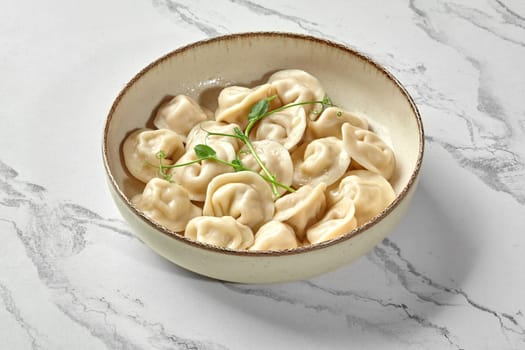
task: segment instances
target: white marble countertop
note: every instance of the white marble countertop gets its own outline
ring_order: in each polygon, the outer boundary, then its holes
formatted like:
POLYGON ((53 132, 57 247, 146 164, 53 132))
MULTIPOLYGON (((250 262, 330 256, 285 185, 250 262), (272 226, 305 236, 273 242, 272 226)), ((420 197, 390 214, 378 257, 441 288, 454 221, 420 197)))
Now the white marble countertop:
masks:
POLYGON ((6 0, 0 12, 0 222, 0 349, 479 349, 525 349, 525 4, 522 0, 452 1, 265 1, 237 0, 212 2, 163 0, 20 1, 6 0), (217 282, 189 273, 161 258, 133 237, 110 198, 105 180, 101 156, 102 126, 112 101, 127 81, 150 61, 184 44, 227 33, 261 30, 305 33, 334 40, 360 50, 388 68, 405 85, 417 103, 423 117, 427 144, 420 185, 408 214, 388 239, 354 264, 310 280, 276 285, 243 285, 217 282))

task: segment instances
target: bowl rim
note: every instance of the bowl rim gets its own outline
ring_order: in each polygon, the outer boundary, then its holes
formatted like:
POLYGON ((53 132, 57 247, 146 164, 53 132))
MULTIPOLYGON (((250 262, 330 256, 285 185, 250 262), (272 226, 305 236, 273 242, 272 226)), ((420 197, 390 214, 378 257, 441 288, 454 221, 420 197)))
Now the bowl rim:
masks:
POLYGON ((132 212, 145 223, 166 236, 197 248, 219 253, 239 256, 254 257, 270 257, 295 255, 324 249, 348 240, 365 233, 393 211, 407 195, 417 179, 421 168, 425 145, 424 131, 421 116, 415 103, 406 89, 397 78, 384 67, 363 53, 341 43, 311 35, 288 32, 274 31, 251 31, 223 35, 204 39, 182 46, 163 55, 150 63, 138 72, 121 90, 113 102, 106 118, 103 132, 102 153, 105 171, 114 190, 127 207, 132 212), (392 202, 383 210, 364 224, 341 236, 327 241, 285 250, 268 250, 262 251, 236 250, 228 248, 220 247, 188 238, 165 227, 151 220, 130 201, 120 188, 111 172, 108 158, 108 133, 114 113, 123 97, 134 84, 152 69, 173 57, 200 46, 250 37, 280 38, 310 41, 337 49, 357 57, 370 64, 392 81, 409 103, 411 109, 415 117, 418 129, 419 144, 418 155, 414 169, 407 183, 392 202))

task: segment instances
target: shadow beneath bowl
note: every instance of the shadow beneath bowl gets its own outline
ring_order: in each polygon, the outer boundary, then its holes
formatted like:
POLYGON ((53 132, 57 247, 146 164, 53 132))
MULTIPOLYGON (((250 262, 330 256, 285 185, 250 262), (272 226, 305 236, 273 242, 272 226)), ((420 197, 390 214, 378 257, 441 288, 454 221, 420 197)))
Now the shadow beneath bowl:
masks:
POLYGON ((224 289, 208 288, 199 291, 206 297, 228 305, 258 322, 276 325, 303 337, 315 337, 316 342, 358 339, 373 342, 381 335, 395 338, 402 342, 418 337, 438 336, 447 341, 450 332, 446 327, 435 323, 436 315, 450 308, 469 306, 461 287, 476 261, 476 252, 473 244, 463 230, 469 230, 467 221, 463 227, 451 224, 457 219, 449 216, 458 214, 445 210, 428 189, 422 176, 421 182, 408 213, 392 234, 368 254, 351 265, 330 273, 305 281, 267 285, 251 285, 223 283, 224 289))
POLYGON ((141 250, 141 254, 146 254, 147 258, 143 259, 143 264, 147 264, 149 268, 161 273, 172 274, 176 275, 177 279, 181 278, 193 281, 208 282, 215 283, 218 281, 203 275, 198 274, 177 265, 148 247, 145 243, 143 243, 147 248, 145 252, 142 248, 141 250))

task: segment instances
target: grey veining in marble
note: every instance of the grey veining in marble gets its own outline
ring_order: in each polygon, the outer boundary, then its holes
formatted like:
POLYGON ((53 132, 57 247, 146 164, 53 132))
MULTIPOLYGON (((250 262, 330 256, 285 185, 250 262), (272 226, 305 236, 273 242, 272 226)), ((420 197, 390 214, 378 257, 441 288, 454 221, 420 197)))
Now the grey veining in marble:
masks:
POLYGON ((455 1, 333 1, 329 3, 237 0, 213 2, 158 0, 133 3, 95 1, 75 3, 54 0, 44 3, 9 2, 0 14, 0 73, 5 84, 0 85, 0 117, 5 123, 0 132, 0 348, 10 349, 361 349, 521 349, 525 347, 525 257, 525 140, 525 5, 519 0, 455 1), (361 51, 388 68, 407 88, 421 110, 428 144, 420 184, 410 211, 391 236, 354 264, 309 280, 273 285, 246 285, 218 282, 192 274, 162 259, 132 235, 111 203, 101 169, 100 143, 103 121, 113 98, 131 76, 153 59, 183 44, 223 34, 259 29, 305 33, 340 42, 361 51))
MULTIPOLYGON (((16 235, 36 270, 38 280, 50 290, 54 296, 53 304, 72 322, 83 328, 110 348, 140 349, 147 345, 134 341, 120 331, 112 319, 117 318, 123 323, 128 323, 148 334, 148 344, 156 348, 221 349, 226 348, 220 345, 186 338, 167 332, 162 324, 146 319, 138 312, 127 313, 120 305, 113 305, 113 302, 105 297, 85 293, 82 288, 69 279, 62 266, 69 258, 81 254, 89 243, 88 231, 94 229, 96 234, 114 234, 123 236, 126 240, 136 240, 132 234, 125 229, 120 221, 103 217, 87 208, 68 202, 56 202, 51 199, 45 189, 34 184, 17 180, 17 171, 0 162, 0 177, 2 181, 1 202, 3 209, 1 220, 11 226, 11 235, 16 235)), ((53 343, 47 342, 44 336, 23 316, 7 286, 0 283, 0 295, 6 309, 31 340, 31 346, 36 349, 54 347, 53 343)), ((132 304, 138 310, 144 308, 144 303, 138 298, 131 298, 126 294, 119 294, 118 298, 123 302, 132 304)))
MULTIPOLYGON (((476 105, 463 106, 457 103, 454 91, 437 91, 428 84, 425 74, 426 67, 421 63, 409 73, 403 66, 403 62, 396 62, 397 57, 384 58, 380 56, 376 58, 399 76, 410 86, 409 90, 424 108, 427 104, 432 108, 442 108, 464 124, 462 144, 451 143, 439 134, 429 133, 428 142, 438 142, 450 152, 461 164, 469 169, 494 189, 508 193, 521 203, 525 204, 525 193, 521 185, 525 180, 525 151, 517 149, 516 145, 525 135, 524 127, 525 117, 523 110, 510 108, 507 99, 520 98, 519 93, 508 96, 499 96, 493 92, 492 81, 497 79, 504 83, 505 76, 496 77, 501 65, 505 65, 505 55, 494 51, 501 49, 501 43, 511 45, 510 50, 519 50, 522 56, 525 48, 525 20, 509 6, 500 1, 489 2, 487 8, 481 9, 460 3, 441 1, 432 2, 411 0, 408 5, 413 14, 413 24, 439 45, 448 47, 455 51, 472 69, 478 83, 476 101, 476 105), (459 38, 456 34, 458 26, 466 26, 465 33, 473 36, 472 38, 459 38), (474 36, 482 36, 490 44, 485 48, 480 46, 474 36), (405 78, 405 73, 416 76, 405 78)), ((232 10, 247 9, 250 13, 270 21, 275 18, 293 25, 306 33, 342 42, 350 46, 357 46, 352 41, 342 38, 332 31, 329 26, 323 30, 322 24, 293 14, 299 6, 282 9, 270 7, 273 3, 267 5, 245 0, 231 0, 236 7, 232 10)), ((215 17, 221 11, 209 9, 198 18, 185 2, 166 1, 153 1, 157 7, 164 9, 167 14, 175 19, 180 19, 209 36, 229 33, 224 27, 217 32, 210 29, 215 17)), ((517 60, 515 70, 521 73, 525 67, 523 63, 517 60)), ((371 56, 375 58, 377 52, 371 52, 371 56)))
POLYGON ((431 7, 425 1, 411 1, 410 7, 418 17, 417 24, 432 39, 455 50, 469 63, 477 76, 478 84, 476 100, 477 104, 466 110, 460 106, 451 105, 450 108, 456 117, 463 119, 465 123, 465 138, 462 145, 433 137, 428 140, 438 142, 457 158, 461 164, 472 171, 488 184, 497 190, 509 193, 520 203, 525 204, 525 193, 522 186, 525 181, 525 150, 518 146, 525 136, 523 125, 525 118, 523 109, 515 108, 513 99, 519 100, 523 91, 512 92, 512 79, 507 79, 509 74, 513 75, 525 68, 523 62, 516 62, 516 67, 507 67, 507 56, 519 51, 523 54, 525 47, 525 20, 500 1, 490 3, 491 7, 487 12, 460 4, 439 1, 431 7), (468 26, 469 37, 457 38, 454 34, 454 25, 457 21, 458 25, 468 26), (476 37, 478 35, 488 42, 481 49, 476 37), (506 88, 506 95, 501 95, 496 89, 502 85, 506 88))
MULTIPOLYGON (((89 209, 69 202, 54 200, 42 186, 19 180, 15 170, 2 163, 1 167, 3 216, 1 220, 11 226, 11 235, 16 235, 36 270, 38 281, 51 292, 53 305, 68 319, 110 348, 143 348, 147 344, 156 348, 176 348, 217 349, 229 347, 209 341, 202 341, 177 335, 153 317, 146 315, 146 301, 118 288, 110 297, 83 290, 79 281, 70 280, 67 265, 71 258, 85 253, 89 244, 97 244, 96 235, 121 236, 116 240, 137 241, 119 220, 105 218, 89 209), (148 343, 131 338, 128 330, 137 328, 147 335, 148 343)), ((293 314, 287 318, 275 313, 276 309, 262 310, 256 299, 267 299, 274 304, 288 304, 291 309, 325 319, 342 319, 347 331, 352 333, 365 329, 372 334, 393 337, 406 346, 414 346, 413 342, 405 342, 412 337, 411 328, 417 329, 433 339, 435 345, 462 348, 455 327, 429 320, 428 315, 443 309, 462 309, 473 317, 484 317, 497 322, 501 337, 516 344, 525 340, 525 320, 521 311, 507 313, 473 299, 463 290, 454 284, 446 285, 421 272, 404 256, 400 247, 392 239, 387 239, 361 262, 361 269, 373 275, 382 271, 385 281, 379 292, 349 287, 345 282, 316 280, 271 286, 253 286, 203 281, 212 292, 225 288, 230 293, 220 295, 226 299, 237 299, 237 307, 265 317, 278 317, 290 327, 296 320, 293 314), (383 294, 390 286, 391 294, 387 297, 383 294), (397 320, 398 324, 391 324, 388 320, 397 320)), ((7 285, 0 284, 2 300, 7 311, 31 340, 33 348, 44 348, 51 346, 35 327, 24 317, 7 285)), ((151 295, 147 295, 147 304, 152 303, 151 295)), ((311 322, 320 327, 319 321, 311 322)), ((106 274, 102 280, 112 277, 106 274)))

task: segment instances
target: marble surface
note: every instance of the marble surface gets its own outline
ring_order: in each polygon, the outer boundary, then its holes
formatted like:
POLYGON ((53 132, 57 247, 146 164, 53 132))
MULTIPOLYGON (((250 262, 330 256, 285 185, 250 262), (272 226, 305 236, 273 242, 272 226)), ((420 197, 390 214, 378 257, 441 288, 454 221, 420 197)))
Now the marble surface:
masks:
POLYGON ((0 13, 0 189, 0 349, 480 349, 525 349, 525 3, 521 0, 453 1, 257 1, 239 0, 209 2, 164 0, 19 1, 5 0, 0 13), (101 139, 103 123, 113 99, 128 80, 150 61, 180 46, 198 40, 228 33, 259 30, 299 32, 327 38, 357 48, 388 68, 409 90, 423 115, 427 145, 421 180, 411 209, 392 235, 356 263, 310 280, 274 285, 243 285, 217 282, 189 273, 160 258, 132 235, 111 201, 105 181, 101 157, 101 139))

